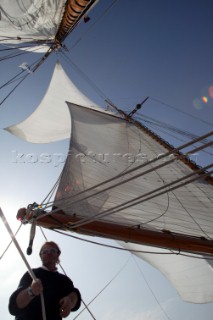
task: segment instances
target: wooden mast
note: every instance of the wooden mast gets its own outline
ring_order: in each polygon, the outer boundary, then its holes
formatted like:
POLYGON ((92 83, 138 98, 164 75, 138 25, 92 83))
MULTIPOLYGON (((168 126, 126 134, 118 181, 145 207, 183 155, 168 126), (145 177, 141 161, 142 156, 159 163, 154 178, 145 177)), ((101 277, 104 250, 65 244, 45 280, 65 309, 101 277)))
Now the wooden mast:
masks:
POLYGON ((51 46, 47 51, 40 61, 35 66, 32 71, 35 72, 40 65, 45 61, 50 54, 62 46, 62 43, 69 34, 77 25, 80 20, 98 0, 67 0, 65 5, 64 12, 62 19, 55 37, 51 46))
POLYGON ((55 42, 60 44, 77 24, 79 21, 86 13, 97 0, 67 0, 65 7, 64 14, 60 25, 57 33, 55 37, 55 42))

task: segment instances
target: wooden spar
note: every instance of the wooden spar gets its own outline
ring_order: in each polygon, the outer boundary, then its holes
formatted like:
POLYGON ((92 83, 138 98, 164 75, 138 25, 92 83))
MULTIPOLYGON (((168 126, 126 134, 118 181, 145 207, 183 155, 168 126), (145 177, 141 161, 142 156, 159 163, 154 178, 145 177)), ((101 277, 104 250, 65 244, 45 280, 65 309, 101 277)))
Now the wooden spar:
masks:
POLYGON ((91 222, 81 227, 78 227, 74 229, 71 228, 72 223, 78 223, 81 219, 74 216, 65 215, 61 210, 59 212, 48 215, 38 219, 37 224, 44 227, 52 229, 62 229, 71 231, 82 234, 107 238, 115 240, 150 246, 167 249, 194 253, 199 254, 213 254, 213 240, 209 240, 205 238, 201 238, 174 233, 164 230, 161 231, 138 228, 133 228, 123 225, 117 225, 113 223, 99 221, 91 222))
POLYGON ((86 13, 97 0, 67 0, 66 2, 63 16, 57 32, 54 41, 52 45, 45 54, 39 62, 34 68, 32 71, 36 71, 39 66, 45 61, 50 54, 56 50, 61 47, 62 43, 71 31, 75 28, 79 21, 86 13))
POLYGON ((97 0, 67 0, 66 4, 65 5, 65 9, 63 17, 57 33, 55 37, 55 42, 57 43, 61 43, 75 26, 76 26, 79 21, 86 13, 97 0))

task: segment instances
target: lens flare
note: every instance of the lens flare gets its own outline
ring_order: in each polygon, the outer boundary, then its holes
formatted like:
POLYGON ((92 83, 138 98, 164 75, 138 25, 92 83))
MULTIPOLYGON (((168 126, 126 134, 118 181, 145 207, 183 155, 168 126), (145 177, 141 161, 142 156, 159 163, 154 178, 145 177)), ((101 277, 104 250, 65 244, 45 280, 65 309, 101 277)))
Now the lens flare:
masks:
POLYGON ((205 103, 208 103, 208 98, 206 96, 202 96, 201 100, 205 103))
POLYGON ((206 106, 211 107, 213 107, 213 84, 208 85, 210 86, 205 86, 201 91, 199 95, 199 97, 194 98, 193 103, 193 107, 198 110, 202 110, 200 109, 206 108, 206 106))

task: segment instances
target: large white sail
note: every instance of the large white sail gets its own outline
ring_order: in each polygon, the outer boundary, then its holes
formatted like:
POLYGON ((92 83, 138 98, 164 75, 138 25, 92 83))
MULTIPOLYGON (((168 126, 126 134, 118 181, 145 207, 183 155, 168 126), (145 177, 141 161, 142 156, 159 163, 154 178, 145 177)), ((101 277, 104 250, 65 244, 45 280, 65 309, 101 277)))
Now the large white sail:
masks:
POLYGON ((66 104, 66 101, 73 101, 77 104, 89 107, 95 106, 95 104, 82 93, 80 91, 68 77, 59 62, 57 63, 49 86, 45 95, 39 106, 36 109, 29 117, 18 124, 5 128, 10 132, 20 138, 32 143, 46 143, 66 139, 70 137, 71 124, 69 111, 66 104))
POLYGON ((38 0, 21 0, 16 1, 10 0, 1 0, 0 5, 1 17, 0 28, 1 32, 0 33, 1 37, 5 37, 3 43, 25 43, 32 42, 38 40, 53 40, 55 36, 62 18, 64 11, 64 6, 67 0, 52 0, 48 1, 38 0))
MULTIPOLYGON (((171 282, 183 300, 195 303, 205 303, 213 301, 213 272, 211 260, 207 260, 201 255, 183 256, 180 244, 180 252, 166 249, 158 249, 162 245, 155 243, 155 248, 131 243, 131 234, 141 228, 143 243, 143 234, 148 229, 171 233, 171 238, 178 234, 186 235, 186 239, 192 237, 202 238, 211 241, 213 226, 213 202, 212 198, 213 188, 206 180, 198 179, 171 191, 167 185, 191 174, 193 170, 186 164, 179 160, 167 164, 168 158, 160 160, 155 163, 151 163, 154 158, 166 153, 166 149, 150 136, 122 119, 93 110, 68 103, 70 110, 72 122, 72 131, 68 158, 63 171, 54 206, 70 217, 70 223, 68 217, 63 227, 79 232, 101 236, 106 236, 105 231, 100 232, 99 224, 105 225, 109 228, 124 227, 127 231, 127 241, 121 245, 129 250, 148 251, 153 253, 136 252, 136 255, 145 260, 162 272, 171 282), (121 177, 115 181, 113 177, 135 168, 144 162, 144 167, 121 177), (163 187, 165 193, 156 197, 152 191, 163 187), (135 205, 133 200, 148 193, 154 196, 142 198, 140 202, 135 205), (125 179, 131 179, 136 174, 144 174, 124 184, 125 179), (102 183, 111 177, 112 181, 102 185, 102 183)), ((63 226, 64 217, 60 213, 57 217, 63 226)), ((62 227, 59 223, 58 228, 62 227)))
POLYGON ((72 129, 69 154, 59 189, 60 197, 64 199, 59 205, 62 210, 69 215, 73 213, 85 222, 98 221, 111 222, 128 226, 132 228, 150 228, 210 239, 213 237, 213 186, 206 181, 201 179, 198 174, 190 175, 194 172, 188 165, 177 159, 172 155, 162 159, 159 157, 167 152, 164 146, 147 134, 139 129, 133 124, 111 115, 91 109, 80 107, 72 103, 68 103, 70 110, 72 122, 72 129), (71 198, 76 194, 102 183, 107 180, 125 172, 128 174, 76 197, 71 198), (137 169, 138 165, 143 165, 145 167, 137 169), (191 183, 185 183, 195 178, 191 183), (156 163, 151 161, 156 158, 156 163), (135 169, 131 173, 129 169, 135 169), (126 179, 130 180, 124 183, 126 179), (179 186, 173 190, 176 185, 179 186))

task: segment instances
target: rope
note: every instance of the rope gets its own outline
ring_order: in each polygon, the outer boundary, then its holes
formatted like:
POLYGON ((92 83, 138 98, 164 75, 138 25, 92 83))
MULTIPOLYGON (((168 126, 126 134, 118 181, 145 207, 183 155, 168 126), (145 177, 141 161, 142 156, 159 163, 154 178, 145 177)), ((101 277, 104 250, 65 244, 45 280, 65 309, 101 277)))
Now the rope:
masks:
POLYGON ((153 97, 150 97, 150 99, 158 102, 164 105, 165 106, 173 109, 176 110, 176 111, 186 115, 199 121, 211 126, 211 128, 213 123, 203 120, 199 118, 184 111, 182 111, 179 109, 164 102, 160 100, 153 97))
MULTIPOLYGON (((33 241, 34 241, 36 230, 36 222, 37 220, 34 214, 33 215, 31 221, 30 219, 31 225, 30 235, 29 244, 27 250, 27 254, 30 255, 32 254, 33 241)), ((49 202, 49 200, 52 196, 54 192, 55 191, 59 181, 62 174, 63 173, 61 173, 55 184, 43 201, 42 200, 41 206, 43 206, 43 204, 47 198, 49 202)), ((33 209, 31 208, 26 210, 30 212, 33 213, 33 209)), ((43 234, 45 238, 46 238, 44 234, 43 234)), ((45 206, 44 207, 45 209, 45 206)))
MULTIPOLYGON (((213 134, 213 132, 209 132, 209 133, 197 138, 194 140, 184 144, 179 147, 174 149, 151 160, 136 167, 123 172, 124 173, 119 174, 114 177, 104 181, 100 183, 78 193, 70 197, 65 197, 61 199, 56 201, 55 203, 59 203, 69 198, 74 198, 82 194, 86 193, 90 191, 106 184, 124 176, 142 168, 146 167, 146 166, 151 164, 164 158, 176 153, 185 148, 210 136, 213 134)), ((48 206, 46 208, 51 207, 52 203, 53 202, 50 203, 46 203, 50 205, 48 206)), ((194 149, 190 151, 193 152, 198 149, 194 149)), ((75 201, 71 202, 74 203, 74 202, 75 201)), ((82 197, 81 200, 82 202, 82 197)))
POLYGON ((15 90, 26 78, 29 74, 29 73, 25 75, 22 80, 19 81, 19 82, 9 93, 0 103, 1 106, 4 102, 15 90))
MULTIPOLYGON (((20 80, 16 86, 12 89, 0 103, 0 107, 5 101, 15 90, 26 78, 30 73, 28 73, 24 76, 19 77, 21 78, 16 78, 20 75, 25 71, 22 71, 16 75, 8 81, 1 86, 0 89, 4 88, 5 86, 9 85, 13 82, 20 79, 20 80)), ((34 66, 37 62, 37 60, 29 66, 30 68, 34 66)))
MULTIPOLYGON (((124 251, 126 251, 134 253, 143 253, 154 254, 165 255, 176 254, 178 253, 172 252, 156 252, 140 250, 127 249, 120 247, 104 244, 94 241, 86 239, 81 238, 76 236, 71 235, 54 229, 53 231, 60 234, 76 239, 82 241, 93 244, 108 248, 113 249, 124 251)), ((69 229, 69 226, 66 227, 69 229)))
MULTIPOLYGON (((156 133, 156 132, 166 134, 166 135, 171 137, 178 141, 183 143, 185 140, 181 139, 183 138, 178 137, 178 135, 183 137, 186 138, 194 139, 198 137, 199 136, 184 130, 180 130, 174 126, 168 125, 149 117, 141 116, 141 118, 139 114, 136 118, 136 119, 140 120, 142 124, 146 122, 146 126, 151 130, 156 133), (144 119, 149 118, 153 120, 146 120, 144 119)), ((213 155, 210 151, 204 150, 202 150, 202 152, 209 155, 213 155)), ((206 139, 199 143, 205 143, 209 141, 206 139)))
MULTIPOLYGON (((3 252, 1 256, 0 255, 0 259, 2 259, 5 253, 6 253, 13 241, 11 240, 4 251, 3 252)), ((21 223, 15 234, 15 237, 17 235, 22 225, 21 223)))
POLYGON ((108 248, 117 250, 126 251, 133 253, 143 253, 147 254, 164 255, 179 255, 191 258, 205 260, 213 260, 212 254, 204 254, 201 256, 199 256, 195 254, 185 253, 181 253, 179 249, 177 253, 173 250, 166 249, 170 252, 164 252, 150 251, 140 250, 128 249, 121 247, 114 246, 97 242, 91 240, 85 239, 62 232, 58 230, 53 229, 52 231, 63 235, 66 236, 82 241, 97 245, 108 248))
MULTIPOLYGON (((6 219, 6 218, 3 213, 1 207, 0 209, 0 216, 10 236, 18 251, 27 268, 29 273, 33 280, 36 280, 36 277, 28 262, 23 253, 15 237, 15 236, 12 231, 6 219)), ((40 296, 41 298, 42 314, 43 320, 46 320, 45 306, 44 301, 44 297, 42 292, 40 296)))
MULTIPOLYGON (((125 203, 118 205, 110 209, 101 212, 97 214, 90 218, 85 218, 81 220, 81 222, 72 225, 71 228, 75 228, 86 224, 99 218, 105 217, 112 214, 116 213, 120 211, 136 205, 148 200, 152 199, 167 192, 172 191, 178 188, 194 181, 201 178, 201 176, 197 175, 198 174, 202 174, 202 177, 206 177, 204 176, 210 175, 213 171, 208 172, 210 173, 202 173, 203 172, 207 169, 213 166, 213 164, 210 165, 205 167, 181 178, 174 181, 173 182, 158 188, 133 199, 133 200, 126 201, 125 203), (192 176, 195 175, 195 177, 189 180, 171 188, 168 191, 166 188, 169 187, 178 182, 183 182, 181 181, 192 176), (156 192, 160 192, 156 194, 152 195, 145 199, 140 199, 156 192), (166 189, 161 192, 158 191, 163 190, 161 189, 166 189)), ((198 223, 199 228, 204 232, 205 236, 206 234, 201 228, 199 224, 198 223)), ((144 223, 142 224, 147 224, 148 222, 144 223)))
MULTIPOLYGON (((97 195, 103 192, 105 192, 111 189, 128 182, 148 173, 155 171, 177 160, 181 157, 181 156, 182 155, 174 157, 172 160, 169 160, 165 162, 164 163, 140 173, 120 182, 117 183, 113 185, 99 191, 94 194, 89 195, 82 198, 78 200, 72 202, 72 204, 78 202, 82 201, 89 198, 97 195)), ((209 145, 213 145, 213 142, 210 142, 204 146, 196 148, 190 151, 189 153, 196 152, 203 149, 205 147, 209 145)), ((132 170, 134 170, 133 168, 132 170)), ((125 173, 126 175, 126 172, 125 173)))
MULTIPOLYGON (((211 167, 212 165, 208 166, 206 166, 206 167, 192 173, 174 181, 173 182, 168 184, 149 192, 142 195, 132 200, 116 206, 108 210, 106 210, 90 218, 86 218, 82 219, 79 223, 73 224, 70 228, 70 229, 81 226, 88 222, 93 221, 99 217, 107 216, 111 214, 116 213, 122 210, 151 199, 162 194, 167 193, 191 182, 200 177, 198 177, 182 183, 170 189, 166 189, 169 187, 169 188, 175 184, 182 182, 185 179, 189 178, 194 175, 201 173, 203 174, 204 170, 211 167), (148 196, 150 196, 144 200, 141 200, 137 202, 135 202, 135 201, 148 196), (161 193, 156 194, 154 193, 159 192, 161 193), (161 192, 159 191, 164 190, 161 192)), ((114 187, 122 183, 124 183, 138 176, 159 168, 162 165, 160 165, 143 173, 117 184, 98 192, 94 195, 95 194, 82 198, 85 199, 96 195, 99 193, 114 187)), ((157 220, 164 215, 166 211, 164 211, 164 213, 157 217, 151 220, 144 223, 142 224, 147 224, 153 221, 157 220)), ((206 233, 196 221, 191 217, 193 220, 198 226, 203 233, 208 237, 209 237, 206 233)), ((203 148, 203 146, 196 148, 192 151, 197 151, 203 148)), ((45 215, 41 215, 38 219, 43 217, 45 215)), ((71 203, 77 202, 80 201, 78 200, 71 203)), ((55 212, 55 210, 54 209, 51 213, 55 212)), ((211 142, 209 142, 207 145, 211 144, 211 142)), ((132 169, 130 170, 134 170, 136 169, 132 169)), ((48 212, 47 215, 49 214, 48 212)))
MULTIPOLYGON (((42 206, 48 198, 50 199, 53 195, 53 194, 55 191, 57 187, 62 176, 62 172, 64 171, 62 171, 59 176, 57 180, 54 185, 50 191, 44 199, 41 204, 42 206)), ((49 203, 49 199, 48 202, 46 203, 49 203)))
MULTIPOLYGON (((154 118, 140 114, 137 114, 136 117, 137 118, 147 123, 158 127, 162 127, 163 128, 181 135, 191 139, 194 139, 198 137, 198 135, 192 133, 192 132, 185 130, 180 129, 177 127, 173 125, 171 125, 162 121, 160 121, 154 118)), ((206 140, 205 142, 207 142, 206 140)))
MULTIPOLYGON (((131 256, 130 254, 130 256, 124 264, 111 280, 103 287, 101 291, 99 291, 99 293, 89 302, 87 306, 88 306, 103 292, 112 282, 113 281, 114 281, 127 265, 129 263, 131 256)), ((85 309, 85 307, 82 311, 81 309, 81 313, 80 311, 78 314, 73 320, 77 319, 80 315, 85 309)))
POLYGON ((143 278, 143 279, 148 287, 157 303, 164 314, 168 320, 172 320, 171 319, 167 314, 166 312, 161 305, 154 292, 151 288, 143 273, 143 272, 139 266, 134 256, 133 255, 133 259, 143 278))

